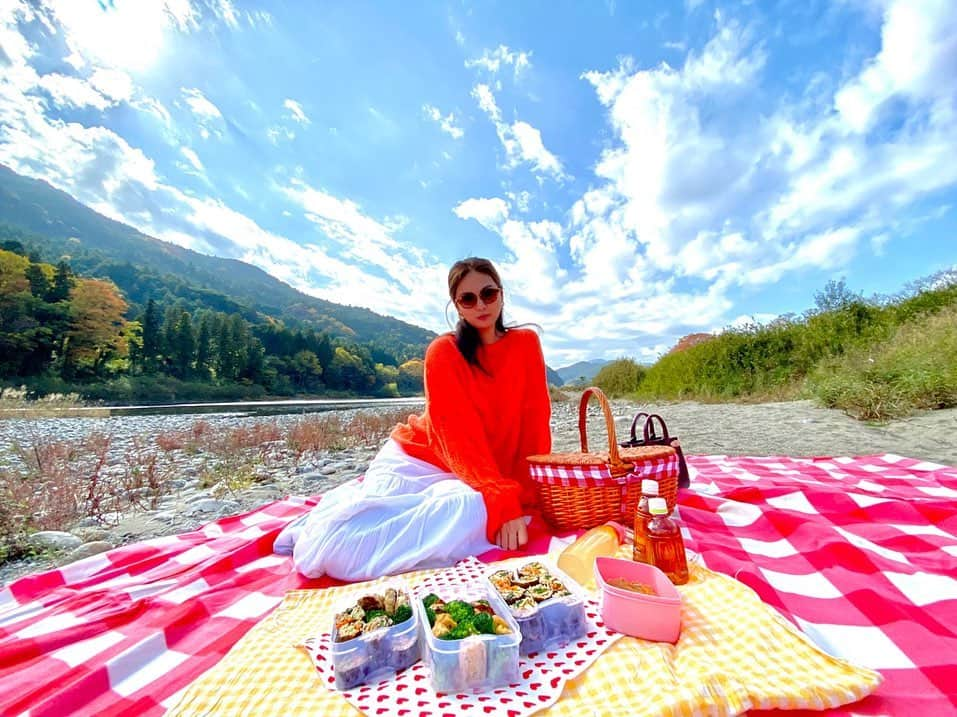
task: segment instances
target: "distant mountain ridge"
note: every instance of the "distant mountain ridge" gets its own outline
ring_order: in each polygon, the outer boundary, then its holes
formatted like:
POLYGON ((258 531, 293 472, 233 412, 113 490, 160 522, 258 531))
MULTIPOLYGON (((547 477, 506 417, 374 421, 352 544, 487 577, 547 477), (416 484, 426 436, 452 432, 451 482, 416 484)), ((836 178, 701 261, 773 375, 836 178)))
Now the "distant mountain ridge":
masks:
POLYGON ((419 355, 436 334, 426 329, 358 307, 337 304, 305 294, 258 268, 239 260, 205 255, 149 236, 132 227, 105 217, 43 181, 22 176, 0 163, 0 221, 30 234, 31 243, 40 242, 46 260, 55 261, 66 254, 77 271, 111 278, 134 304, 140 305, 150 298, 142 288, 144 276, 179 298, 188 297, 209 308, 277 318, 361 342, 375 341, 418 348, 419 355))
POLYGON ((555 370, 565 384, 576 383, 586 383, 592 380, 602 367, 611 362, 609 360, 593 359, 591 360, 581 361, 555 370))

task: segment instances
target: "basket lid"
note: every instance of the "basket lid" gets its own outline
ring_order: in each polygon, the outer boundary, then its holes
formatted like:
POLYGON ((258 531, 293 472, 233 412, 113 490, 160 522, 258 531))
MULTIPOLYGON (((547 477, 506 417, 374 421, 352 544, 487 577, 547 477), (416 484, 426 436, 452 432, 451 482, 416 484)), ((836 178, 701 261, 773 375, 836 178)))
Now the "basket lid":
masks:
POLYGON ((594 453, 570 452, 563 453, 538 454, 527 456, 527 461, 532 464, 542 464, 577 466, 597 466, 609 464, 609 457, 608 453, 594 453))
POLYGON ((669 457, 676 454, 676 450, 672 446, 653 445, 648 446, 640 446, 628 448, 621 448, 619 452, 622 460, 631 463, 637 464, 669 457))

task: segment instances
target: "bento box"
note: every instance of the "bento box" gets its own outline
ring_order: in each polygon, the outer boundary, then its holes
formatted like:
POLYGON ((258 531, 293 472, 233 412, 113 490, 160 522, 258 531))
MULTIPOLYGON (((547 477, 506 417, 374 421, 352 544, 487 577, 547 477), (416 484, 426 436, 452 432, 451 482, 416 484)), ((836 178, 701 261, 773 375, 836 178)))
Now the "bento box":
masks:
POLYGON ((426 590, 417 590, 412 603, 423 633, 423 657, 430 670, 433 689, 440 693, 454 693, 466 691, 484 691, 519 681, 519 648, 522 638, 520 630, 505 604, 481 580, 469 585, 443 589, 441 596, 426 590))
POLYGON ((347 690, 363 684, 387 678, 417 662, 421 656, 421 644, 419 615, 412 609, 409 590, 403 586, 393 585, 380 592, 372 592, 362 595, 335 615, 331 632, 332 643, 331 652, 336 689, 347 690))
POLYGON ((594 569, 600 596, 600 613, 606 626, 614 631, 651 641, 676 643, 680 635, 682 599, 680 594, 664 572, 655 566, 623 559, 601 556, 596 559, 594 569))
POLYGON ((555 566, 546 561, 535 560, 524 564, 513 570, 497 570, 485 576, 489 586, 507 605, 522 634, 521 654, 526 655, 566 645, 584 636, 588 630, 584 606, 585 597, 577 583, 555 566))

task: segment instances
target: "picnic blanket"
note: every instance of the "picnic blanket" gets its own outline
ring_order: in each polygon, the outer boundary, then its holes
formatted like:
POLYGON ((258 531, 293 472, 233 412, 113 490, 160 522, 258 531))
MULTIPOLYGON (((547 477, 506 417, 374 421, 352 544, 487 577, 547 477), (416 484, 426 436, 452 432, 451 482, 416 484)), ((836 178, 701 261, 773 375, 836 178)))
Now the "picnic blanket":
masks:
MULTIPOLYGON (((834 714, 946 714, 957 705, 957 469, 890 455, 850 458, 770 458, 688 457, 696 489, 682 493, 678 507, 687 542, 708 568, 736 577, 831 654, 880 671, 885 681, 874 695, 834 714)), ((52 571, 20 579, 0 591, 0 714, 161 714, 178 701, 183 690, 218 662, 251 627, 268 615, 291 589, 335 586, 329 578, 311 581, 292 573, 290 559, 272 554, 272 542, 282 527, 317 503, 315 499, 290 498, 191 532, 127 546, 52 571)), ((528 547, 528 553, 544 553, 562 543, 539 528, 528 547)), ((479 557, 486 561, 510 557, 499 550, 479 557)))
MULTIPOLYGON (((357 711, 367 715, 412 715, 470 717, 524 717, 541 712, 542 717, 619 714, 640 717, 663 715, 707 715, 711 717, 735 716, 754 706, 821 708, 852 703, 873 691, 882 680, 877 673, 828 656, 741 582, 693 564, 689 583, 681 587, 683 627, 676 645, 632 639, 608 631, 600 620, 598 604, 590 597, 584 602, 591 629, 584 639, 542 654, 534 653, 520 659, 518 683, 476 694, 437 694, 432 688, 422 661, 389 680, 337 693, 322 687, 333 682, 328 653, 314 643, 322 641, 336 610, 359 595, 388 583, 389 579, 322 590, 292 591, 271 615, 245 635, 225 659, 190 686, 169 717, 243 713, 266 717, 282 717, 293 714, 320 714, 326 717, 355 717, 357 711), (308 659, 292 647, 305 634, 320 635, 307 650, 315 660, 316 671, 309 669, 308 659)), ((450 568, 406 574, 406 583, 419 586, 473 579, 493 569, 516 567, 528 558, 483 565, 470 558, 450 568)))

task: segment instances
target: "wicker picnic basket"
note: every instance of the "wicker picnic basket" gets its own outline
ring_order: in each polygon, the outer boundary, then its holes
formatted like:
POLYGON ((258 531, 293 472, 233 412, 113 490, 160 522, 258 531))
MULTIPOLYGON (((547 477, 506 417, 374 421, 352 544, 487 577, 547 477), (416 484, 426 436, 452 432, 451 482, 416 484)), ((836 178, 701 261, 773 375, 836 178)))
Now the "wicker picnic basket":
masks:
POLYGON ((659 494, 665 498, 671 511, 677 498, 678 462, 676 451, 669 446, 654 445, 619 449, 614 423, 608 399, 598 387, 589 387, 582 393, 579 408, 579 427, 581 451, 574 453, 553 453, 528 456, 530 475, 537 485, 544 518, 557 530, 589 529, 612 519, 629 525, 633 521, 643 479, 653 479, 659 482, 659 494), (603 411, 608 439, 608 451, 589 452, 586 428, 586 413, 589 400, 594 395, 603 411))

